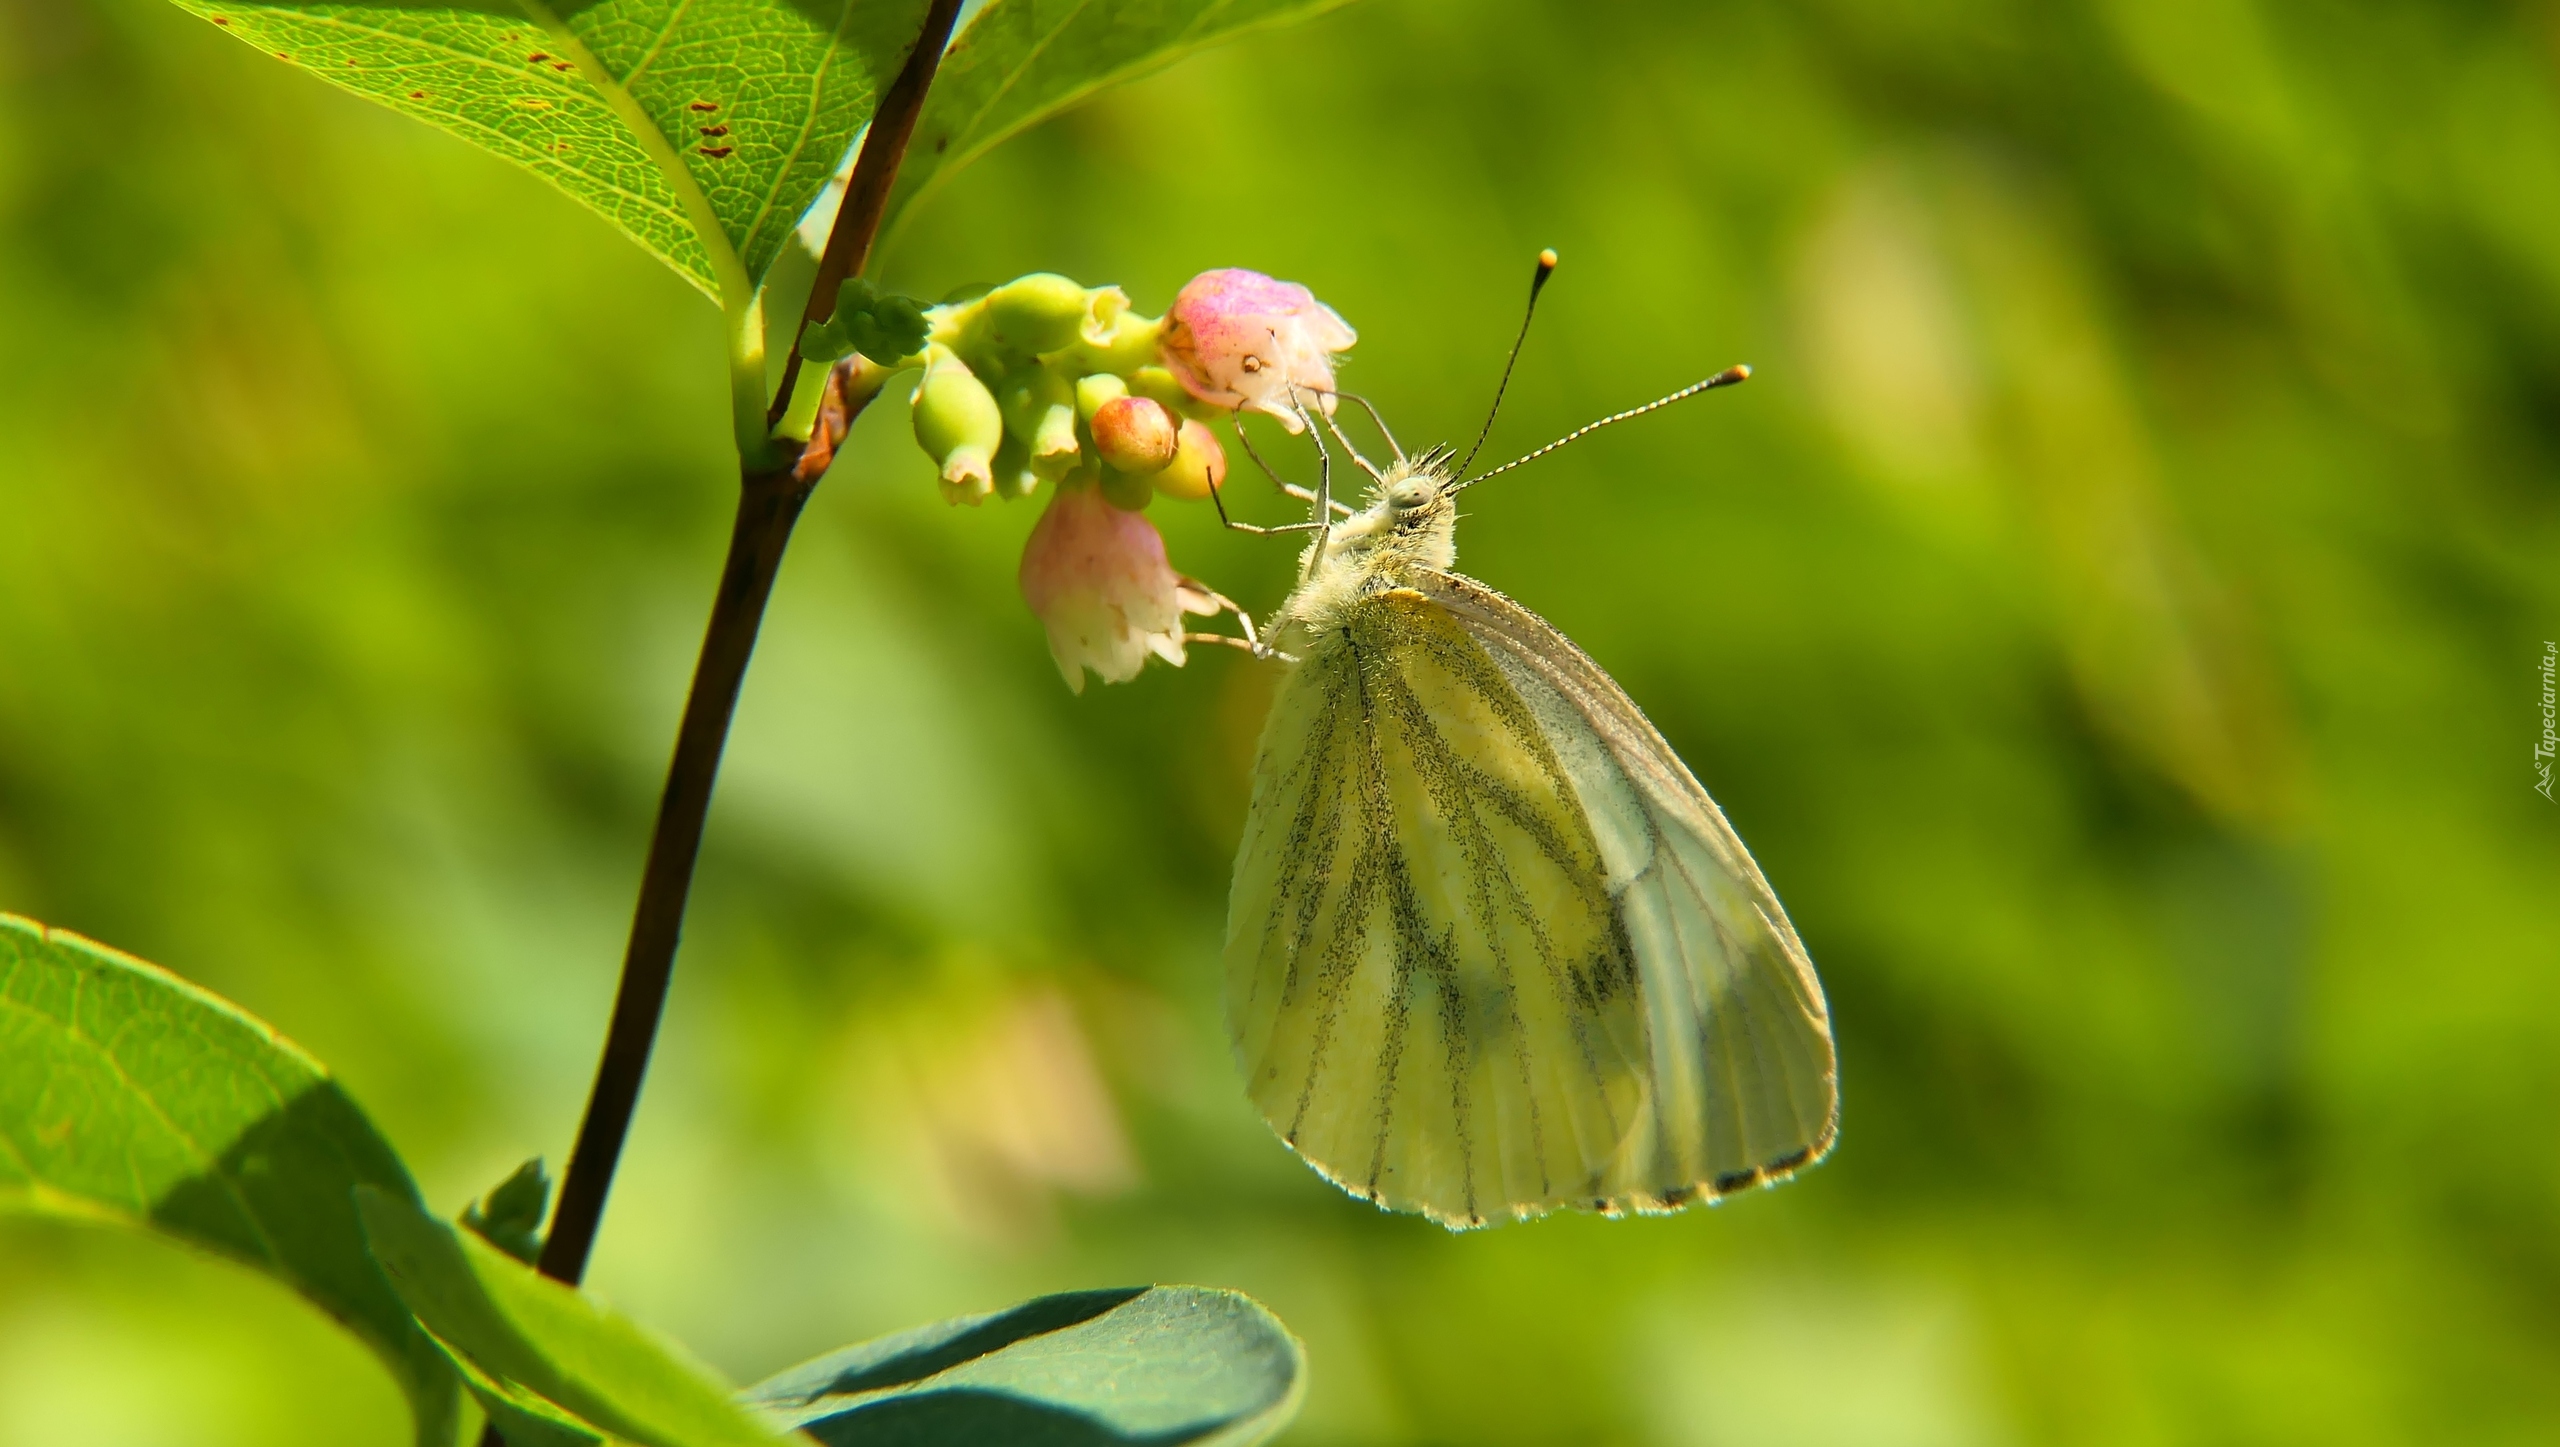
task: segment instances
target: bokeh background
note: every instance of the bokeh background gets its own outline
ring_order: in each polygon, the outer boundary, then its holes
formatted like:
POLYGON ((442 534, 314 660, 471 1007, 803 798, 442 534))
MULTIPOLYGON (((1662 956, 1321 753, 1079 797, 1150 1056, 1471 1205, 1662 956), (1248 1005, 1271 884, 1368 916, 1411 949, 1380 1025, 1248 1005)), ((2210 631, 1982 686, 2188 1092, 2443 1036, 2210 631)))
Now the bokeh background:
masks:
MULTIPOLYGON (((2560 614, 2560 12, 2547 5, 1833 0, 1589 5, 1374 0, 1202 56, 1011 143, 915 216, 878 275, 920 295, 1040 268, 1122 283, 1151 311, 1199 268, 1246 264, 1311 284, 1364 333, 1352 372, 1410 439, 1466 436, 1482 412, 1536 247, 1565 255, 1495 444, 1514 451, 1740 359, 1751 385, 1605 434, 1471 496, 1461 566, 1541 610, 1616 673, 1719 796, 1791 908, 1831 990, 1846 1119, 1836 1157, 1795 1184, 1667 1221, 1555 1220, 1460 1237, 1347 1200, 1285 1154, 1240 1099, 1218 1024, 1216 942, 1267 675, 1227 654, 1071 697, 1012 585, 1032 506, 945 509, 893 408, 866 420, 805 521, 744 697, 662 1047, 594 1270, 600 1289, 744 1380, 856 1338, 1057 1288, 1154 1280, 1236 1285, 1272 1304, 1313 1354, 1299 1444, 2298 1444, 2551 1442, 2560 1432, 2560 817, 2532 788, 2541 656, 2560 614)), ((0 0, 0 905, 141 952, 239 1000, 334 1064, 449 1209, 571 1137, 729 507, 719 338, 712 308, 592 216, 496 160, 297 75, 155 0, 0 0)), ((94 1227, 0 1219, 0 1441, 15 1447, 347 1447, 403 1440, 388 1379, 300 1301, 244 1271, 94 1227)), ((1291 558, 1159 502, 1178 563, 1267 608, 1291 558)))

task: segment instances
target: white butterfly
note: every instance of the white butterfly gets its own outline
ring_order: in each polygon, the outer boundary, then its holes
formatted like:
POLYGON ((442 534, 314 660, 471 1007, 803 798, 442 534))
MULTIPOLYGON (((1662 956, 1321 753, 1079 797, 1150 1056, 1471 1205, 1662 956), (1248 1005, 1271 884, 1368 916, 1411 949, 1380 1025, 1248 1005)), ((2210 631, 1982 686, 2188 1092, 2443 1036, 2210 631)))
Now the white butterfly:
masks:
MULTIPOLYGON (((1357 1196, 1460 1228, 1562 1208, 1660 1213, 1783 1179, 1823 1157, 1837 1134, 1836 1064, 1825 999, 1802 943, 1754 862, 1711 798, 1625 693, 1569 640, 1511 600, 1453 571, 1457 479, 1443 451, 1386 466, 1365 509, 1334 523, 1319 500, 1317 536, 1271 638, 1291 659, 1260 746, 1249 818, 1235 868, 1225 951, 1229 1029, 1251 1096, 1271 1126, 1316 1169, 1357 1196)), ((1740 367, 1664 401, 1749 375, 1740 367)))

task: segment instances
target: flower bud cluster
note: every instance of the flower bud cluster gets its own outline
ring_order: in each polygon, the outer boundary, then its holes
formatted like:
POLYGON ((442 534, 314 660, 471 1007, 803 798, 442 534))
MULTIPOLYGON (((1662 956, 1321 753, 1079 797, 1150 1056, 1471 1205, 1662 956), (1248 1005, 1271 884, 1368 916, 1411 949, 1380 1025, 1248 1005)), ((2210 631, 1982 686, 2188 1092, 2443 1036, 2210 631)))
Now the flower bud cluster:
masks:
POLYGON ((888 372, 921 369, 910 410, 915 440, 936 466, 941 493, 954 504, 1027 497, 1048 487, 1052 501, 1027 546, 1020 577, 1027 600, 1045 623, 1059 668, 1079 692, 1087 667, 1109 682, 1133 678, 1149 655, 1184 662, 1182 611, 1202 607, 1203 590, 1181 586, 1153 526, 1138 515, 1159 495, 1182 501, 1206 500, 1224 481, 1228 462, 1209 421, 1243 409, 1264 411, 1298 432, 1304 407, 1331 410, 1334 355, 1356 340, 1352 329, 1304 288, 1248 271, 1222 269, 1193 279, 1164 318, 1140 316, 1118 286, 1086 287, 1060 275, 1036 273, 927 307, 847 281, 833 318, 803 335, 804 356, 821 366, 848 357, 873 388, 888 372))
POLYGON ((1223 451, 1205 421, 1228 409, 1193 395, 1160 356, 1164 320, 1136 314, 1118 286, 1088 288, 1056 274, 1038 273, 923 309, 849 281, 836 316, 803 340, 810 359, 822 363, 856 351, 893 369, 922 368, 910 415, 918 444, 935 462, 948 501, 971 504, 1030 496, 1046 485, 1097 485, 1116 507, 1144 509, 1159 491, 1185 499, 1202 499, 1226 471, 1223 451), (886 357, 874 348, 901 339, 913 350, 886 357), (917 324, 911 333, 900 328, 910 315, 917 324))

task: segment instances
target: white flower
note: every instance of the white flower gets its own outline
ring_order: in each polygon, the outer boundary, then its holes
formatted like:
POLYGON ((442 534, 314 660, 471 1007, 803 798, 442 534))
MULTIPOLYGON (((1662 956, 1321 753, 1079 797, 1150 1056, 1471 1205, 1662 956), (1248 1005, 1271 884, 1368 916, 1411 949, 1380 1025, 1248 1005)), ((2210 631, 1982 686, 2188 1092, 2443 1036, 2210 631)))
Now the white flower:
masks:
POLYGON ((1204 272, 1183 287, 1168 313, 1159 346, 1166 365, 1194 397, 1219 406, 1262 411, 1278 419, 1292 432, 1300 431, 1299 408, 1309 402, 1332 413, 1335 355, 1356 343, 1356 333, 1335 311, 1316 300, 1307 288, 1242 268, 1204 272))
POLYGON ((1024 597, 1047 631, 1053 657, 1072 690, 1081 693, 1088 667, 1105 682, 1125 682, 1135 677, 1151 654, 1178 666, 1185 662, 1183 611, 1213 612, 1207 601, 1181 587, 1179 577, 1169 566, 1161 536, 1142 514, 1113 506, 1093 483, 1072 479, 1058 487, 1027 543, 1018 575, 1024 597))

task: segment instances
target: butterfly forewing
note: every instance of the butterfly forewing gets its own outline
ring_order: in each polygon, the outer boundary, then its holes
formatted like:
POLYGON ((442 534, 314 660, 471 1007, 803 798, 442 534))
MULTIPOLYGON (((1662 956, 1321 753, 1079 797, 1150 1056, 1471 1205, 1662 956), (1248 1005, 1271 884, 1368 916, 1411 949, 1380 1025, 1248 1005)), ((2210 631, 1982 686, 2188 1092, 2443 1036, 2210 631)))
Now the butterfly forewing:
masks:
POLYGON ((1461 1224, 1593 1199, 1627 1143, 1644 1097, 1644 1027, 1633 958, 1608 894, 1599 843, 1546 733, 1488 652, 1430 599, 1408 591, 1383 593, 1350 609, 1339 628, 1311 642, 1275 704, 1232 898, 1228 952, 1231 1022, 1253 1097, 1276 1129, 1328 1176, 1382 1204, 1461 1224))
POLYGON ((1416 582, 1491 657, 1540 721, 1581 798, 1607 863, 1610 891, 1633 950, 1646 1003, 1650 1098, 1622 1157, 1626 1192, 1639 1210, 1684 1203, 1692 1192, 1714 1195, 1784 1176, 1826 1153, 1837 1129, 1836 1067, 1826 1005, 1806 952, 1766 881, 1717 806, 1633 703, 1586 655, 1532 613, 1468 578, 1425 571, 1416 582))
POLYGON ((1274 1128, 1327 1176, 1383 1205, 1462 1225, 1567 1206, 1658 1211, 1784 1174, 1828 1149, 1836 1100, 1827 1016, 1808 961, 1766 884, 1707 795, 1607 676, 1534 616, 1465 578, 1424 571, 1419 587, 1373 594, 1303 646, 1267 726, 1231 906, 1227 951, 1230 1023, 1252 1096, 1274 1128))

